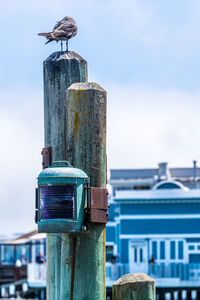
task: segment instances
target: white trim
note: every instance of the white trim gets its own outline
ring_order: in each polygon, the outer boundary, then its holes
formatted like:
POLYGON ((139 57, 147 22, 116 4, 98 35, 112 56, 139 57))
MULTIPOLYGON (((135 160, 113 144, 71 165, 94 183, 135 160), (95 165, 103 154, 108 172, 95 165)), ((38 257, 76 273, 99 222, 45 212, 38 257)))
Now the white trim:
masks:
POLYGON ((110 179, 108 182, 111 186, 115 188, 115 187, 124 186, 134 186, 151 185, 155 183, 156 182, 152 179, 129 179, 131 178, 124 179, 120 178, 118 179, 110 179))
POLYGON ((118 217, 116 217, 116 220, 126 220, 143 219, 196 219, 200 218, 200 214, 155 214, 149 215, 150 214, 146 215, 122 215, 118 217))
MULTIPOLYGON (((177 181, 173 180, 163 180, 165 181, 161 181, 155 184, 152 188, 152 190, 156 190, 157 189, 161 186, 167 183, 169 183, 179 187, 181 189, 185 191, 189 191, 189 188, 188 188, 181 183, 177 181)), ((168 190, 170 190, 169 188, 168 190)))
POLYGON ((145 238, 161 238, 169 239, 173 238, 177 239, 186 238, 200 238, 200 234, 191 234, 187 233, 189 234, 137 234, 120 234, 119 237, 121 239, 131 239, 136 238, 134 239, 145 238))
POLYGON ((115 243, 113 242, 107 242, 106 240, 106 246, 114 246, 115 243))
POLYGON ((116 227, 117 223, 112 221, 107 221, 109 222, 105 225, 108 227, 108 226, 112 227, 116 227))

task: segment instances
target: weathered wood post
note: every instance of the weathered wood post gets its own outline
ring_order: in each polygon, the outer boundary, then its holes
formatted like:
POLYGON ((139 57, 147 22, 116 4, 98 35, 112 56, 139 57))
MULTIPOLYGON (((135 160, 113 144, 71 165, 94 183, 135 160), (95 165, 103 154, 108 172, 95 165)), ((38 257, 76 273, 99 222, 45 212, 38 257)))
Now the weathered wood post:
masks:
POLYGON ((55 52, 46 59, 43 64, 44 70, 44 122, 45 142, 45 146, 51 146, 52 148, 53 161, 58 160, 62 160, 66 159, 66 147, 65 143, 66 139, 65 109, 66 99, 66 90, 72 83, 79 82, 84 82, 88 80, 87 67, 87 62, 75 52, 55 52))
MULTIPOLYGON (((53 161, 58 160, 66 160, 66 126, 65 117, 66 113, 65 109, 66 99, 66 90, 72 83, 77 82, 87 81, 87 62, 77 54, 74 52, 58 52, 54 53, 44 61, 44 121, 45 147, 52 146, 52 157, 53 161)), ((62 242, 64 238, 61 234, 47 234, 47 300, 54 300, 71 299, 69 298, 62 298, 61 294, 62 290, 62 282, 61 277, 65 275, 65 283, 70 282, 71 273, 63 275, 61 262, 63 247, 62 242)), ((66 243, 71 241, 66 240, 66 243)))
POLYGON ((132 274, 127 274, 123 276, 114 283, 112 291, 112 299, 115 300, 154 300, 156 299, 155 286, 155 282, 152 278, 147 275, 143 273, 136 273, 132 274))
MULTIPOLYGON (((96 187, 106 187, 106 91, 96 83, 76 83, 71 85, 67 92, 66 112, 66 125, 67 129, 66 146, 67 155, 68 159, 72 165, 85 171, 90 178, 91 186, 96 187)), ((74 282, 74 291, 72 300, 102 300, 106 299, 105 266, 105 224, 95 223, 91 223, 87 231, 77 235, 77 244, 74 256, 75 265, 74 282)), ((67 257, 63 256, 63 262, 67 257)))

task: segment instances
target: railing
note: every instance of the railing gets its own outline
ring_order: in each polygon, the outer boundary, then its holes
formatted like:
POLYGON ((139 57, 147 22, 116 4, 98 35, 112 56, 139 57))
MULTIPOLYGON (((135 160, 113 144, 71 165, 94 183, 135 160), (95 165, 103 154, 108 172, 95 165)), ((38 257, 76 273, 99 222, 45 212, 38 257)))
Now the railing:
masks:
POLYGON ((28 264, 27 275, 27 280, 29 283, 38 282, 45 282, 46 280, 46 264, 30 263, 28 264))
POLYGON ((116 263, 106 262, 106 285, 111 287, 115 281, 123 275, 129 273, 129 268, 128 264, 116 263))
MULTIPOLYGON (((162 263, 158 264, 156 263, 154 264, 150 264, 148 267, 148 275, 156 279, 157 278, 167 278, 178 279, 181 281, 196 281, 200 280, 200 263, 192 263, 188 264, 180 263, 172 263, 166 264, 162 263)), ((115 281, 123 275, 129 273, 129 265, 127 264, 117 263, 113 263, 107 262, 106 265, 106 275, 107 285, 113 283, 111 282, 115 281)))
POLYGON ((13 282, 28 278, 27 277, 27 266, 18 267, 10 265, 1 265, 0 268, 0 284, 5 283, 13 282))
POLYGON ((154 277, 155 278, 178 278, 182 281, 195 281, 200 280, 200 263, 191 263, 187 264, 181 263, 174 263, 166 264, 162 263, 158 264, 154 263, 156 264, 149 265, 149 275, 154 277))

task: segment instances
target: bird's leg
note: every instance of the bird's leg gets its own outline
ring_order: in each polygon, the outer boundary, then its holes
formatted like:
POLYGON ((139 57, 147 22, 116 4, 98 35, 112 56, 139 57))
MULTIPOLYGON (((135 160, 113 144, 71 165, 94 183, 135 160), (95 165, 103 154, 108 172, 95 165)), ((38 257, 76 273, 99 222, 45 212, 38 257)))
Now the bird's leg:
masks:
POLYGON ((68 40, 66 40, 66 52, 68 52, 68 40))
POLYGON ((63 52, 63 42, 61 40, 61 52, 63 52))

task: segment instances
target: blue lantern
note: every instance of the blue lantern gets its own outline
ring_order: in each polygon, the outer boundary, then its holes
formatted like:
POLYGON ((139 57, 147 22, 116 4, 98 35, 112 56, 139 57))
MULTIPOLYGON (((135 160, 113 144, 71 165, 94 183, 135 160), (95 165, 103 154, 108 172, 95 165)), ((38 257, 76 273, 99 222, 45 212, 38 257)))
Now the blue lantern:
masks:
POLYGON ((56 233, 61 232, 61 233, 68 232, 80 232, 84 227, 84 210, 86 203, 86 187, 88 187, 89 179, 86 173, 79 169, 73 167, 66 161, 55 161, 52 165, 41 172, 38 177, 38 188, 36 194, 36 221, 38 225, 38 232, 56 233))

